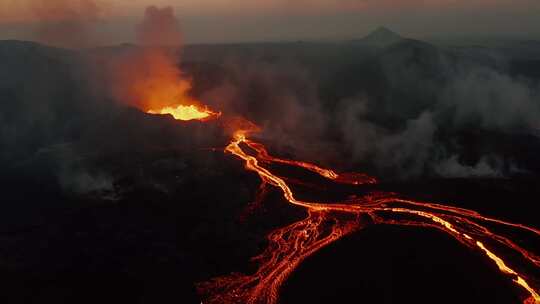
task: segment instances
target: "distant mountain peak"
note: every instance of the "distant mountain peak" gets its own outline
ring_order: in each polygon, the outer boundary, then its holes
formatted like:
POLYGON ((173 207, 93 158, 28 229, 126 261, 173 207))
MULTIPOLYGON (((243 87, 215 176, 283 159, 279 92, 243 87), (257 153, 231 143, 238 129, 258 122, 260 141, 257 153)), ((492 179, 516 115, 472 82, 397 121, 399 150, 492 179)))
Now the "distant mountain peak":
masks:
POLYGON ((361 40, 365 43, 381 46, 385 46, 401 41, 403 38, 398 34, 385 27, 379 27, 373 31, 361 40))

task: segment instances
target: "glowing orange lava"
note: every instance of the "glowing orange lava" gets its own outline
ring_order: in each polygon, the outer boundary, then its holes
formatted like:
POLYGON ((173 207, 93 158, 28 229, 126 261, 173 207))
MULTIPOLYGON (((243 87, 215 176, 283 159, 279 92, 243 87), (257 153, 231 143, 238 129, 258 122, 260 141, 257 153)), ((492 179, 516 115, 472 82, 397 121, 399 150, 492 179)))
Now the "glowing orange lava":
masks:
POLYGON ((218 112, 214 112, 210 110, 206 107, 199 107, 195 105, 190 105, 188 106, 182 105, 175 106, 177 107, 170 106, 157 110, 150 110, 146 112, 153 114, 168 114, 172 115, 175 119, 180 120, 186 121, 193 120, 198 120, 205 121, 217 118, 222 114, 218 112))
POLYGON ((171 52, 161 48, 151 47, 141 49, 120 58, 113 63, 112 75, 116 84, 113 91, 117 99, 150 114, 171 114, 175 119, 184 121, 195 120, 205 121, 217 118, 222 114, 212 110, 191 95, 193 81, 182 72, 177 62, 177 54, 171 52))
MULTIPOLYGON (((483 216, 474 211, 440 204, 414 201, 402 198, 392 193, 380 193, 342 202, 309 202, 296 199, 293 191, 284 179, 262 165, 270 163, 279 163, 306 169, 334 181, 357 185, 375 183, 375 179, 363 174, 341 174, 304 162, 282 159, 271 156, 263 145, 252 141, 247 138, 251 131, 238 130, 225 151, 243 160, 247 170, 257 173, 264 185, 271 185, 280 190, 288 203, 306 208, 307 214, 306 218, 285 227, 279 228, 268 235, 269 244, 266 250, 253 259, 260 264, 255 274, 233 274, 217 278, 198 284, 198 290, 206 304, 261 304, 274 304, 278 302, 280 288, 284 282, 300 263, 323 247, 355 231, 361 230, 368 223, 361 220, 361 215, 369 217, 374 224, 384 224, 413 226, 437 229, 450 235, 466 246, 481 253, 494 262, 502 274, 508 276, 523 292, 523 302, 527 304, 540 304, 539 286, 533 286, 534 280, 529 272, 540 267, 540 257, 517 244, 509 238, 488 229, 486 223, 523 231, 535 237, 540 237, 540 230, 525 226, 483 216), (514 266, 497 252, 511 250, 517 252, 523 260, 514 266), (243 144, 255 151, 257 155, 251 155, 242 148, 243 144), (530 269, 522 265, 527 264, 530 269)), ((256 197, 256 203, 261 204, 261 197, 256 197)))
MULTIPOLYGON (((366 223, 360 220, 361 215, 368 216, 373 223, 434 228, 449 234, 462 244, 483 254, 495 263, 501 273, 510 277, 513 282, 527 294, 523 301, 526 304, 540 304, 538 289, 531 285, 531 277, 523 266, 518 271, 496 253, 499 247, 512 250, 520 254, 524 261, 536 268, 540 267, 540 257, 517 244, 503 235, 494 233, 484 225, 488 223, 521 230, 540 238, 540 230, 526 226, 483 216, 472 210, 432 203, 408 200, 391 193, 370 194, 342 202, 309 202, 296 199, 293 191, 284 179, 265 167, 261 164, 279 163, 305 169, 335 182, 356 185, 377 183, 376 179, 361 173, 350 173, 342 174, 306 162, 283 159, 271 156, 263 145, 246 138, 251 133, 259 131, 257 126, 248 121, 238 120, 234 124, 244 125, 234 133, 233 139, 224 151, 244 160, 246 169, 257 173, 263 182, 255 200, 255 205, 261 204, 267 189, 266 185, 272 185, 280 190, 288 203, 306 208, 307 218, 278 229, 268 235, 269 247, 258 256, 254 258, 260 265, 256 273, 250 275, 236 274, 220 277, 198 284, 198 290, 204 298, 204 303, 217 304, 257 304, 261 303, 274 304, 278 301, 280 288, 284 282, 300 263, 323 247, 328 245, 348 234, 362 229, 366 223), (242 144, 249 148, 257 154, 252 156, 243 149, 242 144), (490 243, 490 250, 484 243, 490 243), (401 216, 391 217, 397 214, 401 216)), ((166 107, 158 111, 149 111, 149 113, 170 114, 177 120, 208 120, 221 114, 192 105, 190 106, 166 107)))

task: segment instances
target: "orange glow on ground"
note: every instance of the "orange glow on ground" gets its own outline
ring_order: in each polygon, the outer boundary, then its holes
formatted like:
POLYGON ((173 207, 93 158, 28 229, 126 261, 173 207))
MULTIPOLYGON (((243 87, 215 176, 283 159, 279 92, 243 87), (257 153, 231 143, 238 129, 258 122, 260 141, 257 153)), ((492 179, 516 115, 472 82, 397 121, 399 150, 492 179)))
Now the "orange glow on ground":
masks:
POLYGON ((175 119, 184 121, 195 120, 205 121, 218 118, 222 114, 219 112, 215 112, 210 110, 206 107, 199 107, 195 105, 183 106, 185 105, 178 105, 177 107, 169 106, 170 107, 165 107, 159 110, 149 110, 148 113, 153 114, 168 114, 172 115, 175 119))
MULTIPOLYGON (((503 275, 511 277, 513 283, 524 292, 523 304, 540 304, 539 288, 530 284, 535 282, 525 268, 520 268, 519 272, 509 265, 510 261, 506 261, 491 249, 487 249, 483 242, 488 241, 497 248, 516 251, 523 259, 523 263, 530 265, 530 270, 540 267, 540 256, 522 247, 503 235, 492 232, 485 223, 495 224, 524 231, 535 237, 540 237, 540 230, 535 228, 486 217, 472 210, 432 203, 415 201, 402 198, 393 193, 368 194, 362 197, 342 202, 309 202, 296 199, 293 190, 284 178, 264 167, 264 164, 279 163, 306 169, 336 182, 358 185, 376 183, 376 179, 360 173, 341 174, 306 162, 282 159, 270 155, 262 144, 251 141, 246 137, 258 129, 252 126, 247 129, 238 129, 225 151, 243 160, 247 170, 257 173, 263 183, 260 189, 266 189, 265 185, 270 185, 281 191, 286 202, 306 209, 307 217, 289 225, 275 230, 268 235, 268 247, 258 256, 252 259, 260 265, 254 274, 233 274, 215 278, 197 285, 198 290, 206 304, 276 304, 279 299, 280 288, 292 272, 307 258, 326 246, 353 232, 361 230, 368 223, 360 221, 361 215, 368 216, 374 224, 400 225, 436 229, 448 234, 467 247, 481 253, 495 264, 503 275), (242 148, 249 147, 254 155, 242 148)), ((256 198, 257 206, 263 202, 265 192, 259 191, 256 198)))

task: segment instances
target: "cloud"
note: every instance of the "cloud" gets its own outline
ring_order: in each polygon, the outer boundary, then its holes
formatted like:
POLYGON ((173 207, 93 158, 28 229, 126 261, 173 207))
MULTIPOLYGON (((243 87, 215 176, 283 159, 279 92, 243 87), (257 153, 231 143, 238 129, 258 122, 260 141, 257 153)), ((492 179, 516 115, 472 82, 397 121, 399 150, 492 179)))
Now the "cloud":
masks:
MULTIPOLYGON (((414 87, 424 82, 422 78, 410 72, 406 83, 414 83, 405 94, 397 95, 393 92, 384 92, 382 99, 370 100, 368 96, 360 99, 345 99, 340 104, 337 119, 345 153, 357 162, 372 163, 375 167, 375 171, 384 176, 395 176, 406 178, 422 176, 426 174, 447 177, 484 176, 498 177, 518 172, 512 159, 507 159, 508 147, 500 146, 493 142, 495 134, 507 136, 511 134, 537 134, 540 127, 540 94, 538 83, 528 80, 512 77, 502 71, 488 67, 469 63, 464 69, 453 66, 447 70, 443 64, 436 70, 448 76, 443 82, 430 83, 428 90, 415 90, 414 87), (461 136, 471 136, 470 134, 489 136, 473 147, 461 136), (391 107, 389 113, 381 112, 377 114, 376 108, 381 106, 382 101, 391 107), (384 122, 393 121, 399 125, 405 120, 405 126, 398 128, 390 127, 384 122), (491 153, 481 146, 489 142, 491 153), (466 164, 458 162, 463 157, 468 159, 466 164), (417 99, 425 102, 418 103, 417 99), (426 95, 426 91, 432 92, 426 95)), ((392 74, 384 77, 392 80, 396 83, 403 84, 396 76, 395 69, 391 69, 392 74)))
POLYGON ((340 133, 343 137, 344 148, 349 156, 356 160, 366 159, 372 156, 374 148, 374 143, 385 134, 385 130, 376 124, 368 120, 367 116, 369 112, 369 104, 366 96, 357 98, 347 98, 341 101, 339 105, 335 123, 338 127, 340 133))
POLYGON ((144 111, 157 110, 170 106, 187 105, 201 105, 198 101, 189 95, 192 87, 191 81, 183 74, 179 67, 180 56, 179 55, 182 44, 182 35, 180 25, 172 7, 159 8, 154 6, 150 6, 146 8, 143 20, 136 26, 137 40, 141 47, 134 47, 116 56, 105 59, 111 85, 110 89, 115 99, 119 101, 138 108, 144 111))
POLYGON ((478 68, 456 75, 453 80, 444 90, 441 94, 441 107, 455 111, 453 123, 459 126, 473 123, 487 129, 506 129, 519 127, 528 130, 540 130, 540 91, 529 83, 511 77, 495 70, 486 68, 478 68))
POLYGON ((114 192, 113 178, 103 171, 96 168, 90 164, 85 163, 85 160, 77 150, 75 144, 59 144, 49 146, 41 149, 36 153, 35 158, 45 160, 51 163, 52 168, 55 173, 61 187, 68 192, 78 194, 92 194, 110 198, 114 197, 114 192))
POLYGON ((368 61, 357 68, 346 66, 336 74, 326 74, 323 78, 308 66, 292 62, 288 56, 274 58, 270 56, 226 59, 222 67, 226 72, 220 84, 203 92, 200 98, 226 113, 235 113, 246 117, 262 125, 264 132, 261 136, 277 154, 300 159, 308 159, 318 163, 349 170, 364 171, 387 178, 414 178, 428 176, 501 176, 518 172, 508 168, 515 166, 512 159, 508 158, 508 148, 496 142, 497 136, 518 140, 512 133, 536 134, 540 119, 538 85, 531 81, 511 76, 502 69, 503 65, 458 59, 432 46, 408 42, 368 61), (478 147, 470 144, 471 140, 478 142, 478 147), (344 97, 336 100, 335 95, 344 97))
POLYGON ((115 99, 121 102, 135 107, 144 111, 153 110, 157 110, 167 106, 188 105, 198 104, 199 103, 190 96, 191 84, 190 80, 185 77, 180 70, 177 63, 179 59, 175 56, 177 52, 169 52, 165 50, 156 48, 136 48, 120 55, 108 59, 106 65, 108 73, 107 77, 110 79, 110 90, 115 99))
POLYGON ((460 163, 458 155, 454 155, 449 158, 442 161, 434 165, 434 169, 437 174, 441 176, 455 178, 478 177, 484 177, 495 178, 503 176, 503 161, 496 157, 490 156, 483 156, 475 165, 468 165, 460 163))
POLYGON ((268 63, 254 58, 228 58, 223 67, 228 73, 226 78, 217 86, 203 93, 200 99, 227 114, 237 114, 257 123, 265 131, 260 135, 271 143, 278 153, 284 153, 290 155, 301 155, 318 161, 331 158, 333 149, 330 142, 325 140, 325 131, 331 117, 329 113, 324 112, 317 90, 317 83, 306 69, 301 66, 290 61, 268 63))
POLYGON ((376 165, 383 170, 391 169, 397 172, 398 176, 403 177, 410 177, 419 176, 425 173, 425 166, 431 160, 434 146, 434 135, 438 128, 436 124, 432 113, 425 111, 418 118, 408 121, 404 130, 400 132, 383 137, 379 137, 375 144, 376 153, 375 158, 376 165))

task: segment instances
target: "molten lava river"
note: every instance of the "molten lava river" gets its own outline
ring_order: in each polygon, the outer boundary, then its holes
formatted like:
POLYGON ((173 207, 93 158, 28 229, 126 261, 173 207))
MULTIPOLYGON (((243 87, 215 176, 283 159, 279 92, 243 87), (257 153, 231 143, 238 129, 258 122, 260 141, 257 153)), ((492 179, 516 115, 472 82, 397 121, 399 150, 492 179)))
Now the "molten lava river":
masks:
MULTIPOLYGON (((304 201, 297 199, 286 178, 270 170, 271 164, 276 163, 308 170, 334 182, 353 185, 374 184, 377 180, 364 174, 357 173, 341 174, 306 162, 283 159, 271 156, 263 144, 251 140, 247 137, 258 130, 252 126, 248 128, 239 128, 224 151, 234 156, 244 163, 246 170, 254 172, 261 178, 263 188, 268 185, 280 190, 287 203, 305 208, 306 218, 271 232, 267 237, 269 246, 258 256, 252 259, 259 264, 257 272, 250 274, 233 274, 197 284, 197 289, 205 304, 273 304, 278 302, 280 290, 284 282, 305 259, 324 247, 349 234, 359 231, 369 223, 410 226, 437 229, 451 236, 465 246, 478 252, 494 263, 502 275, 512 281, 522 292, 523 304, 540 304, 538 280, 533 277, 532 270, 537 271, 540 266, 540 257, 508 237, 492 229, 504 227, 504 231, 518 230, 535 238, 540 237, 540 230, 530 227, 484 216, 474 211, 440 204, 410 200, 393 193, 379 193, 342 201, 304 201), (514 266, 501 255, 512 251, 522 261, 514 261, 514 266), (361 220, 367 216, 371 221, 361 220)), ((188 109, 191 118, 187 119, 174 115, 174 109, 164 109, 161 113, 171 113, 175 118, 183 120, 195 119, 202 120, 219 115, 207 109, 194 114, 188 109)))

